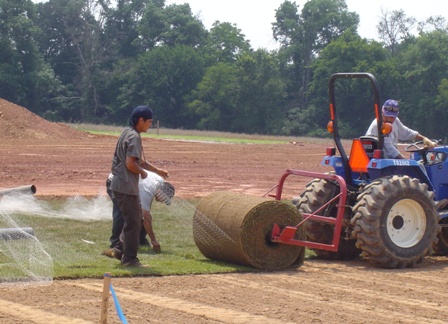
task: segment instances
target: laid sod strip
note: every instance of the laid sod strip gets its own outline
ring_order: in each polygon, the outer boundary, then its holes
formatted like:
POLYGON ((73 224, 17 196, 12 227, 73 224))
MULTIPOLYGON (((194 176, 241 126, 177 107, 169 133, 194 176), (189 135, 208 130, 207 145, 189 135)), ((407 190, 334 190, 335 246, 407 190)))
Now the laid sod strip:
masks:
MULTIPOLYGON (((252 266, 239 265, 228 260, 218 260, 205 257, 195 242, 193 232, 193 217, 196 211, 197 200, 186 200, 176 197, 169 206, 157 203, 153 204, 154 227, 163 252, 156 255, 150 247, 141 247, 138 256, 142 263, 149 265, 149 268, 137 269, 122 268, 118 260, 101 255, 102 251, 108 249, 112 223, 112 205, 107 195, 89 199, 80 196, 72 197, 66 200, 42 201, 31 195, 15 197, 1 197, 0 202, 0 228, 25 229, 23 237, 27 239, 0 240, 0 278, 4 278, 0 284, 38 283, 45 284, 50 283, 54 279, 101 277, 107 272, 115 277, 130 276, 173 275, 261 271, 252 266)), ((219 243, 226 249, 225 243, 219 243)), ((213 233, 213 227, 209 224, 213 233)))

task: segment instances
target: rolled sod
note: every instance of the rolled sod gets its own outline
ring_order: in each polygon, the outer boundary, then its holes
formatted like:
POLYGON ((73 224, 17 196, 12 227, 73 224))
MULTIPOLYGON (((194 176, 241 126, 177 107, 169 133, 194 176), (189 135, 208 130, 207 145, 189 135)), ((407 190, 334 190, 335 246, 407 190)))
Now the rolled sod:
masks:
MULTIPOLYGON (((305 247, 284 244, 274 243, 269 240, 274 222, 282 228, 286 226, 296 226, 303 219, 296 208, 283 202, 270 199, 261 198, 232 192, 216 192, 200 200, 193 218, 193 231, 195 243, 202 254, 209 259, 228 262, 270 271, 281 270, 293 266, 299 267, 303 262, 305 253, 305 247)), ((305 236, 303 229, 299 227, 294 238, 304 240, 305 236)))

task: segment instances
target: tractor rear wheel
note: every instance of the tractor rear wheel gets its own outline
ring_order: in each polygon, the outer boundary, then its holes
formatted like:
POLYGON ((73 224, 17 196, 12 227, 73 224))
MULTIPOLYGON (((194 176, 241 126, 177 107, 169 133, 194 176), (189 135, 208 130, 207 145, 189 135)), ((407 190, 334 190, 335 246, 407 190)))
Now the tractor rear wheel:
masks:
MULTIPOLYGON (((437 255, 448 255, 448 227, 442 227, 441 231, 438 235, 438 242, 433 246, 434 254, 437 255)), ((443 224, 441 225, 446 225, 446 222, 443 224)))
MULTIPOLYGON (((296 204, 301 213, 313 213, 339 193, 339 188, 335 183, 322 179, 314 179, 306 185, 306 187, 296 204)), ((355 240, 345 240, 345 234, 342 230, 338 251, 335 252, 317 249, 312 249, 318 257, 325 259, 336 260, 350 260, 358 257, 361 252, 355 245, 355 240)), ((307 220, 304 224, 306 236, 308 241, 326 244, 331 244, 334 231, 334 226, 327 223, 323 223, 316 221, 307 220)), ((326 207, 325 211, 319 212, 319 215, 323 215, 329 217, 336 217, 337 209, 333 203, 326 207)))
POLYGON ((422 262, 433 244, 437 241, 436 237, 440 228, 438 224, 438 214, 435 207, 434 198, 434 193, 427 190, 427 185, 422 183, 417 179, 406 176, 392 176, 377 179, 366 187, 364 191, 358 196, 357 203, 353 208, 354 216, 351 223, 355 225, 353 235, 357 239, 356 246, 362 250, 362 256, 367 257, 371 263, 388 268, 403 268, 412 267, 418 263, 422 262))

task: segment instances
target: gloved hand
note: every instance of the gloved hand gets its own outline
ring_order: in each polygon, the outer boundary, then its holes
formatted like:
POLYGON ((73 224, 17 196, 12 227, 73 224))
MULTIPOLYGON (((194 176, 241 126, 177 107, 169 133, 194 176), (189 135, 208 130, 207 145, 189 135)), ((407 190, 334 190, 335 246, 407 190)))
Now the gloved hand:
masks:
POLYGON ((425 147, 432 149, 437 145, 437 143, 432 141, 429 139, 425 137, 423 139, 423 143, 425 147))

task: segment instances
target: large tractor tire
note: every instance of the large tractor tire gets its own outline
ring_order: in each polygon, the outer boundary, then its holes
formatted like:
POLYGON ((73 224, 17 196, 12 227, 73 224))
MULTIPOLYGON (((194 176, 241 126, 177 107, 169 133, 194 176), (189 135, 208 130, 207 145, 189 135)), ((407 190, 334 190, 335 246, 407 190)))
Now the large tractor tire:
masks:
MULTIPOLYGON (((313 213, 339 193, 339 187, 333 182, 322 179, 315 179, 308 183, 296 204, 300 213, 313 213)), ((357 258, 361 252, 355 245, 355 240, 346 240, 344 231, 342 229, 338 251, 335 252, 317 249, 312 249, 319 258, 333 260, 351 260, 357 258)), ((323 223, 316 221, 307 220, 304 224, 306 236, 308 241, 326 244, 331 244, 334 231, 334 226, 327 223, 323 223)), ((337 209, 333 203, 326 207, 326 211, 320 211, 318 215, 323 215, 329 217, 336 217, 337 209)))
POLYGON ((434 193, 428 191, 427 185, 422 183, 417 179, 406 176, 392 176, 377 179, 366 187, 364 191, 358 196, 357 203, 354 207, 354 216, 351 223, 355 226, 353 233, 357 240, 356 246, 362 250, 362 256, 367 257, 372 264, 387 268, 405 268, 412 267, 423 261, 433 245, 437 242, 437 235, 440 228, 438 224, 439 217, 434 202, 434 193))
MULTIPOLYGON (((441 255, 445 256, 448 255, 448 227, 442 227, 441 231, 440 232, 437 237, 438 239, 437 243, 433 245, 433 250, 435 255, 441 255)), ((440 224, 443 226, 443 225, 447 226, 448 221, 445 217, 444 221, 443 219, 440 224)))

